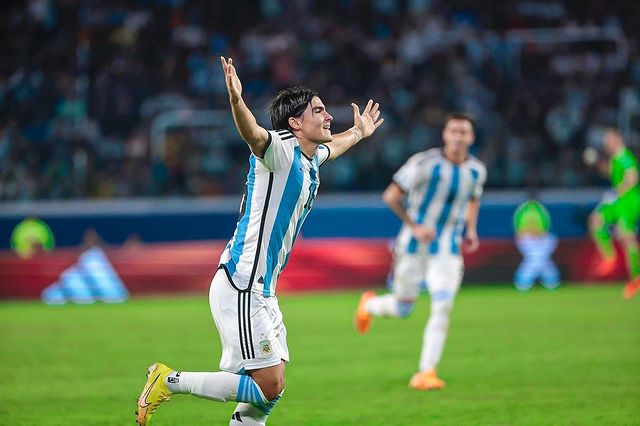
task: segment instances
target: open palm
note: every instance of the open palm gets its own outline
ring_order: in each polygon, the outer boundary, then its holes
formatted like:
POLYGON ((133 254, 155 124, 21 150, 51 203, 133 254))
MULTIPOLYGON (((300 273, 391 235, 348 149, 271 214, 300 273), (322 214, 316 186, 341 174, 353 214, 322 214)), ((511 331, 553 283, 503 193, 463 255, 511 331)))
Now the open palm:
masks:
POLYGON ((360 115, 359 107, 354 103, 351 104, 354 111, 354 125, 361 133, 361 138, 365 138, 369 136, 384 122, 384 118, 379 118, 380 116, 379 103, 375 103, 370 98, 364 110, 360 115))

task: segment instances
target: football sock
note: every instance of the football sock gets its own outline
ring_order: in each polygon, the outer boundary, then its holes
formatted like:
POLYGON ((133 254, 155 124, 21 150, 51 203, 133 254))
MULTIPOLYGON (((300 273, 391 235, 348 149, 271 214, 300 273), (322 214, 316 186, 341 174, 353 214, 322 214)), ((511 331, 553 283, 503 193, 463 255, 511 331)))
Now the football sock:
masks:
POLYGON ((627 259, 627 267, 629 274, 630 278, 633 279, 640 277, 640 249, 636 243, 631 245, 627 246, 625 251, 627 259))
POLYGON ((269 401, 265 403, 259 403, 255 404, 243 403, 238 404, 231 419, 230 425, 241 425, 243 426, 264 425, 268 416, 277 402, 281 397, 284 391, 283 390, 273 401, 269 401))
POLYGON ((251 404, 245 403, 239 403, 236 408, 231 418, 229 425, 232 426, 261 426, 265 425, 268 416, 251 404))
POLYGON ((430 316, 423 335, 423 346, 421 354, 419 367, 420 371, 429 371, 435 369, 441 357, 447 336, 448 331, 450 311, 453 305, 453 301, 449 300, 447 301, 440 301, 432 302, 430 316))
POLYGON ((166 381, 169 391, 173 393, 183 393, 192 394, 204 398, 222 402, 231 401, 236 401, 257 404, 261 406, 265 405, 269 403, 264 396, 260 388, 249 375, 240 375, 227 372, 180 372, 174 371, 168 375, 166 381))
POLYGON ((371 315, 378 316, 389 316, 396 317, 400 316, 398 310, 398 302, 394 294, 387 294, 386 295, 378 296, 369 300, 366 305, 367 310, 371 315))
POLYGON ((607 259, 611 259, 615 257, 615 252, 610 233, 609 233, 606 225, 604 225, 592 233, 593 239, 599 251, 603 258, 607 259))

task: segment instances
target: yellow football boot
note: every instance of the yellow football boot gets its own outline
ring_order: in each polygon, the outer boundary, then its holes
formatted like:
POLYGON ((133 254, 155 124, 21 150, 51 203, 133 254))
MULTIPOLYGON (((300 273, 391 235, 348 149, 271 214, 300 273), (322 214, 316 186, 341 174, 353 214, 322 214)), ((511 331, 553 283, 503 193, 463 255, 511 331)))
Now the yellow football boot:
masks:
POLYGON ((142 426, 147 425, 151 417, 161 403, 170 399, 172 394, 167 387, 166 382, 167 376, 174 370, 162 363, 155 363, 148 368, 147 381, 138 400, 136 413, 137 417, 137 423, 142 426))

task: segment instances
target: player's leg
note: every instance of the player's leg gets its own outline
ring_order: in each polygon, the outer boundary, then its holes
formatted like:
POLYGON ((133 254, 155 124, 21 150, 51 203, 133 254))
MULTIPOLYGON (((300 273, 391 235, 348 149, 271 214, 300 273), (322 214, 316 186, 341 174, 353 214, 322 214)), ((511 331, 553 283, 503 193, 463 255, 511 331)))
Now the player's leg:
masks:
POLYGON ((431 298, 431 309, 429 318, 423 334, 423 345, 420 358, 419 372, 414 375, 409 383, 411 387, 418 390, 425 390, 440 389, 445 386, 445 382, 438 378, 436 371, 443 352, 448 333, 450 316, 456 294, 461 283, 463 272, 463 265, 461 256, 439 255, 429 260, 426 279, 429 284, 429 291, 431 298))
POLYGON ((622 214, 618 226, 618 231, 624 252, 629 279, 623 291, 623 296, 627 299, 632 298, 636 293, 640 292, 640 249, 636 234, 636 230, 638 222, 638 214, 634 210, 638 210, 637 205, 635 209, 629 208, 630 211, 626 214, 622 214))
POLYGON ((420 284, 424 275, 424 269, 426 261, 425 255, 411 254, 401 254, 394 257, 392 292, 377 296, 371 291, 363 293, 355 315, 355 326, 358 332, 364 335, 369 329, 374 316, 404 318, 410 315, 420 291, 420 284))
POLYGON ((609 274, 615 269, 616 263, 616 253, 609 227, 618 220, 617 203, 600 204, 589 217, 589 227, 592 238, 600 255, 600 260, 594 270, 595 275, 599 277, 604 277, 609 274))
POLYGON ((237 405, 231 418, 230 425, 264 425, 269 415, 281 397, 284 391, 285 380, 284 375, 285 367, 285 363, 283 362, 277 366, 256 370, 251 373, 253 380, 263 392, 265 400, 259 402, 247 403, 241 403, 237 405))
POLYGON ((175 394, 191 394, 196 396, 221 402, 236 401, 255 405, 259 412, 269 411, 278 399, 284 385, 284 361, 288 360, 288 351, 286 347, 286 333, 279 310, 270 305, 277 304, 277 300, 266 302, 261 297, 248 293, 240 294, 232 287, 223 271, 219 270, 212 282, 210 293, 210 303, 214 320, 220 335, 223 351, 220 368, 227 371, 211 372, 179 372, 159 363, 151 366, 147 382, 138 402, 137 419, 139 424, 146 425, 158 406, 175 394), (246 315, 239 319, 239 307, 245 299, 247 303, 246 315), (262 339, 253 342, 253 335, 262 339), (244 373, 250 370, 251 375, 244 373))

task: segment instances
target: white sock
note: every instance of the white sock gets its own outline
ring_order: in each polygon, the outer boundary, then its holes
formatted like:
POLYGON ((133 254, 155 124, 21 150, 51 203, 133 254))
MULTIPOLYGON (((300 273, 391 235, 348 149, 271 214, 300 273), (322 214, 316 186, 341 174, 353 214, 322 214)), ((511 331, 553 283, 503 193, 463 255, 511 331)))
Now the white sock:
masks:
POLYGON ((246 403, 239 403, 236 408, 229 424, 231 426, 265 426, 268 415, 265 414, 253 405, 246 403))
POLYGON ((399 317, 398 306, 398 302, 394 294, 387 294, 382 296, 378 296, 369 300, 366 304, 367 311, 371 314, 375 316, 386 316, 399 317))
POLYGON ((421 354, 419 367, 420 371, 429 371, 435 369, 442 355, 448 331, 450 311, 453 305, 453 301, 439 301, 431 303, 431 311, 429 319, 424 331, 423 338, 423 346, 421 354))
POLYGON ((166 383, 170 392, 175 393, 186 393, 221 402, 232 401, 245 402, 254 404, 268 413, 279 397, 272 401, 267 400, 259 386, 250 376, 244 375, 240 375, 227 372, 181 372, 173 371, 167 376, 166 383))

